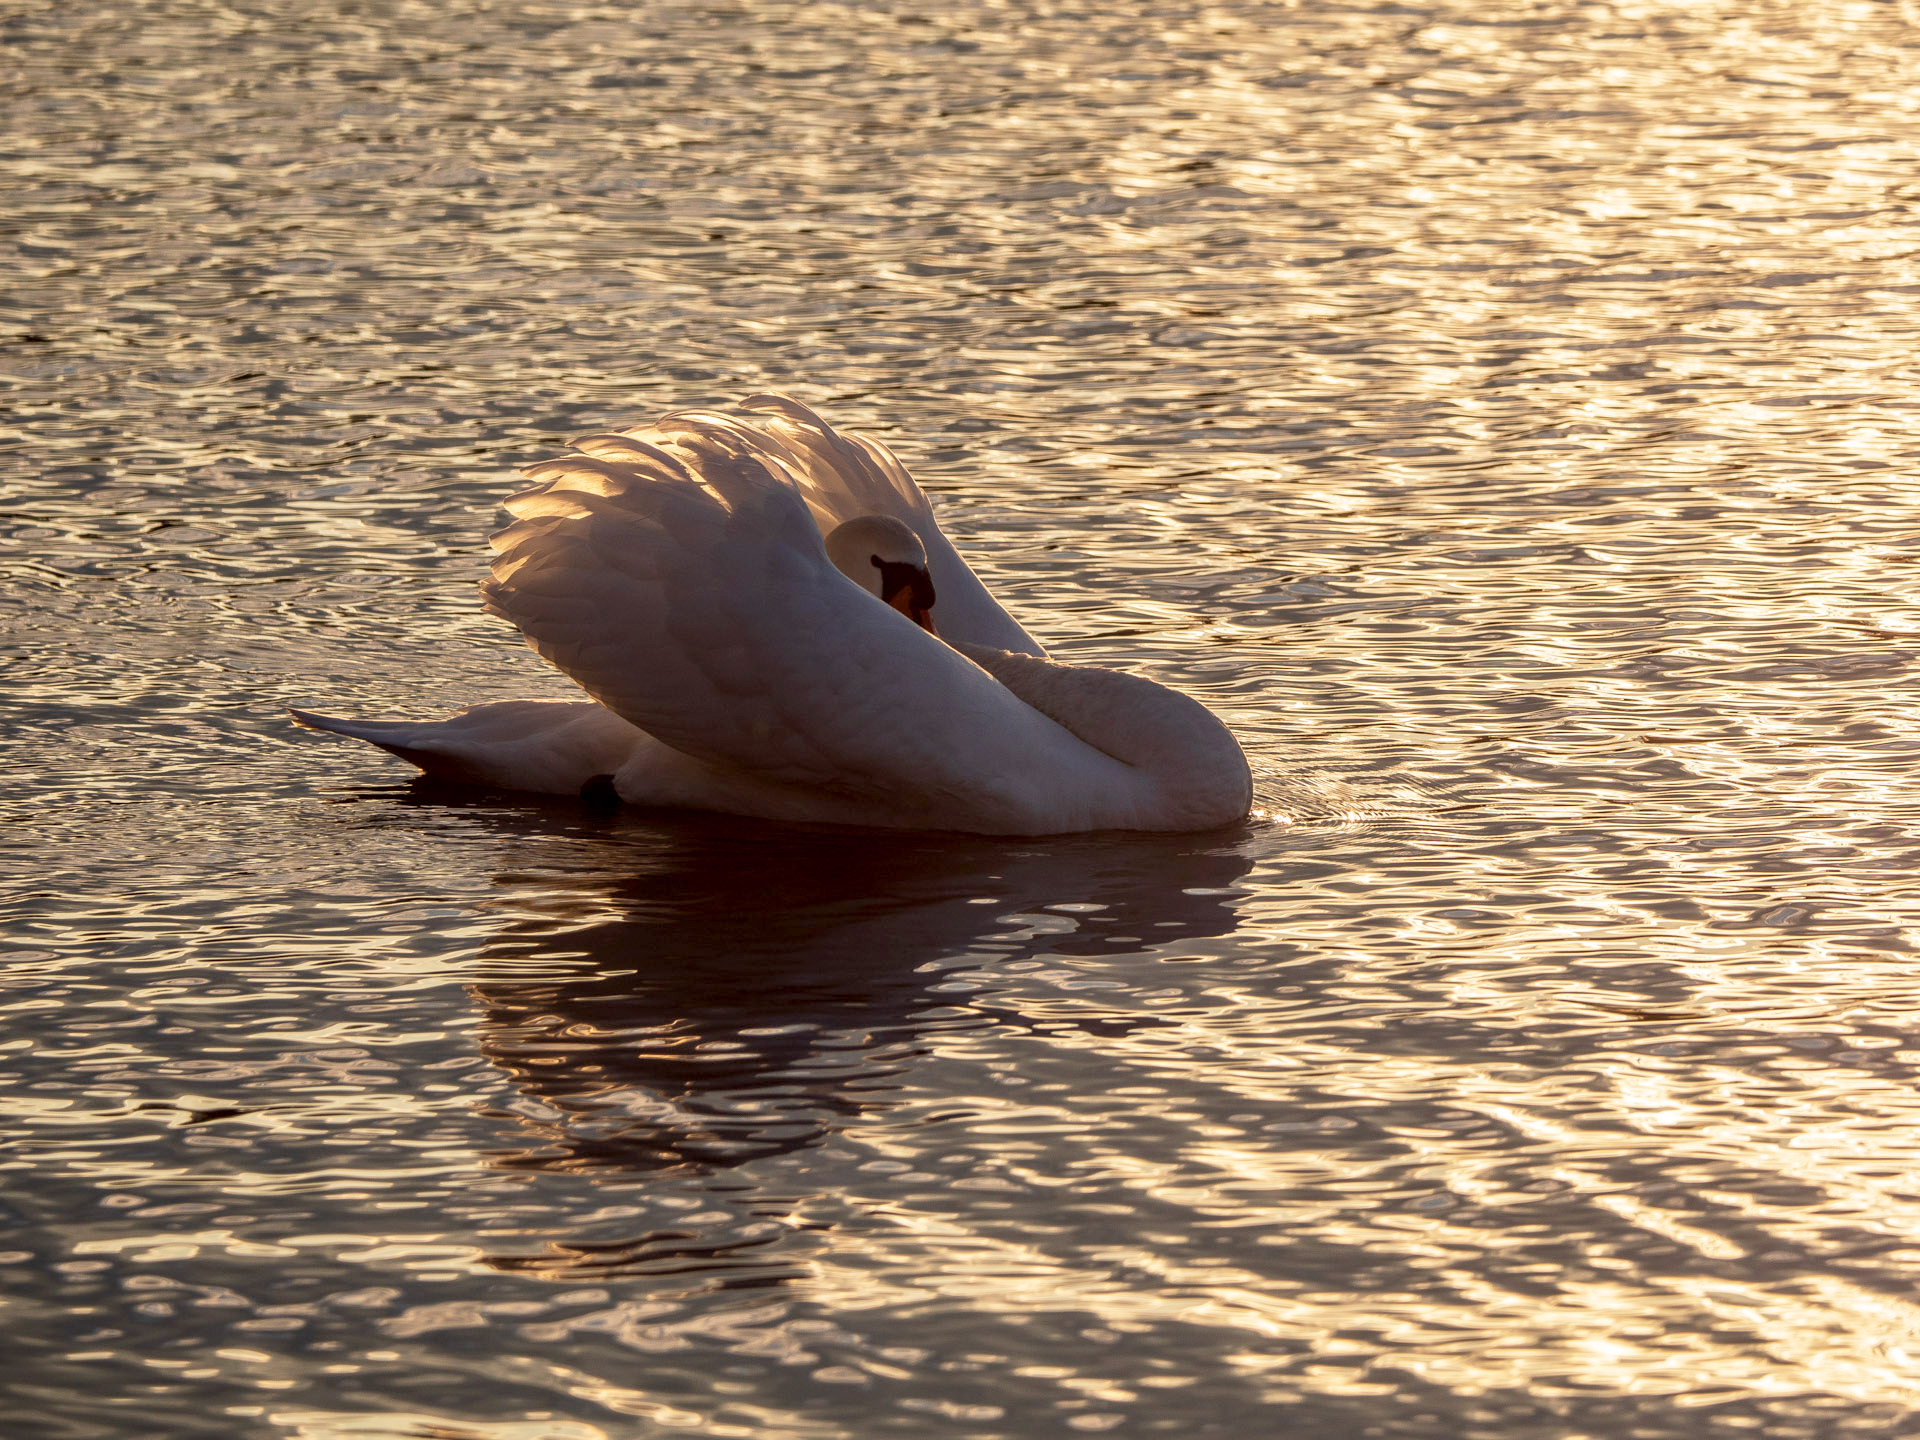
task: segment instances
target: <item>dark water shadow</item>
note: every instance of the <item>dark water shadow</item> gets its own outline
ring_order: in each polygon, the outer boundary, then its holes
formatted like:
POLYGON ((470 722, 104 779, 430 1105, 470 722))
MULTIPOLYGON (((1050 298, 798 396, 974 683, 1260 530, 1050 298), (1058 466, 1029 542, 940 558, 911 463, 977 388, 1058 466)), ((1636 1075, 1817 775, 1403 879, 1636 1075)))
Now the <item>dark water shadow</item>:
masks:
MULTIPOLYGON (((1016 840, 780 826, 728 817, 636 811, 598 818, 571 806, 521 807, 421 790, 408 803, 458 806, 490 830, 542 843, 524 848, 538 863, 496 876, 508 920, 480 958, 478 1045, 520 1092, 507 1118, 529 1142, 493 1157, 504 1168, 630 1173, 687 1168, 705 1172, 814 1145, 867 1108, 886 1103, 931 1030, 1070 1023, 975 1003, 949 972, 1036 955, 1119 956, 1235 929, 1233 885, 1252 867, 1246 828, 1191 836, 1098 835, 1016 840)), ((1076 1022, 1126 1028, 1161 1023, 1145 1015, 1076 1022)))

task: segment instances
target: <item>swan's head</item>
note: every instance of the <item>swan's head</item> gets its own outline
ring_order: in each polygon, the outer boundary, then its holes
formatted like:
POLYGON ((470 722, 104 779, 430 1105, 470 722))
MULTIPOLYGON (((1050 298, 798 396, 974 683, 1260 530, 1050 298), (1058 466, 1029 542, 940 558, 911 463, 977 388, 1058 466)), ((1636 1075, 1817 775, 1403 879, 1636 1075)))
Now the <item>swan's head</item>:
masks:
POLYGON ((933 634, 937 633, 930 612, 936 600, 924 545, 912 529, 898 519, 869 514, 838 525, 825 539, 825 549, 834 566, 844 575, 933 634))

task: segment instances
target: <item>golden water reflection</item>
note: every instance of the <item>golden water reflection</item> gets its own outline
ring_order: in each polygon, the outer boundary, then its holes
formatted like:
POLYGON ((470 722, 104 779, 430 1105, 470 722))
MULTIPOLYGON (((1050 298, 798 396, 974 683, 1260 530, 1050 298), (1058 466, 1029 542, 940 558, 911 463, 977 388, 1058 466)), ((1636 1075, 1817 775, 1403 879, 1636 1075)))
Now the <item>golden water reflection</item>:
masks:
POLYGON ((1920 92, 1913 6, 1853 0, 1452 4, 842 7, 149 5, 73 0, 0 16, 8 135, 0 322, 0 672, 5 684, 0 1250, 8 1415, 44 1434, 614 1440, 654 1430, 762 1437, 1274 1433, 1426 1440, 1900 1434, 1913 1423, 1917 1042, 1916 348, 1912 133, 1920 92), (1206 698, 1247 741, 1264 821, 1192 841, 867 839, 414 792, 385 762, 290 730, 280 703, 406 714, 564 689, 472 603, 497 499, 566 437, 777 387, 898 448, 992 587, 1060 656, 1139 669, 1206 698))

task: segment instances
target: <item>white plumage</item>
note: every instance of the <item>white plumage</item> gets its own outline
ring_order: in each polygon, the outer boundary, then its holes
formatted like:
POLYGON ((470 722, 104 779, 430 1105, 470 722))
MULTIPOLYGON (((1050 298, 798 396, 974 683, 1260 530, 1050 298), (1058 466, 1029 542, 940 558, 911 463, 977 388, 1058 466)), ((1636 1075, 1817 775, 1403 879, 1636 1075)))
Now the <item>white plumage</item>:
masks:
POLYGON ((790 397, 758 395, 742 403, 755 421, 706 412, 678 412, 640 430, 584 437, 569 455, 526 471, 537 485, 506 502, 515 522, 491 538, 497 554, 485 601, 593 698, 588 702, 504 702, 436 722, 353 722, 294 711, 303 723, 370 741, 444 777, 512 789, 569 794, 606 776, 623 801, 784 819, 1017 835, 1100 829, 1189 830, 1223 825, 1247 813, 1252 789, 1244 755, 1222 724, 1193 699, 1133 675, 1056 664, 992 597, 939 529, 926 496, 883 445, 836 430, 790 397), (933 633, 881 597, 870 571, 931 578, 933 633))

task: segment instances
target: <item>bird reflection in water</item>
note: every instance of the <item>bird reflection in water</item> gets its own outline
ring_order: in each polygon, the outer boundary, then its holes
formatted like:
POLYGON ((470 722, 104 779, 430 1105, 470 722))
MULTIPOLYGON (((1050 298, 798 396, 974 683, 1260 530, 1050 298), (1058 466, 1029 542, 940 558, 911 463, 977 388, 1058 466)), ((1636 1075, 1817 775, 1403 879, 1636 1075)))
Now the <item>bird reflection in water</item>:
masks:
MULTIPOLYGON (((468 801, 491 824, 542 836, 541 868, 498 876, 512 920, 486 951, 481 968, 492 975, 469 986, 483 1010, 478 1044, 519 1091, 509 1117, 538 1142, 494 1156, 499 1166, 531 1170, 706 1173, 813 1146, 899 1094, 902 1074, 939 1034, 993 1026, 1050 1030, 1077 1023, 1109 1033, 1161 1023, 1143 1013, 1076 1020, 1026 1017, 992 994, 953 985, 953 972, 1041 955, 1123 955, 1186 939, 1228 934, 1237 922, 1226 889, 1250 869, 1238 831, 1182 836, 1102 835, 1016 840, 795 828, 709 816, 623 812, 595 824, 563 809, 501 808, 468 801)), ((422 785, 418 797, 442 806, 462 801, 422 785)))

